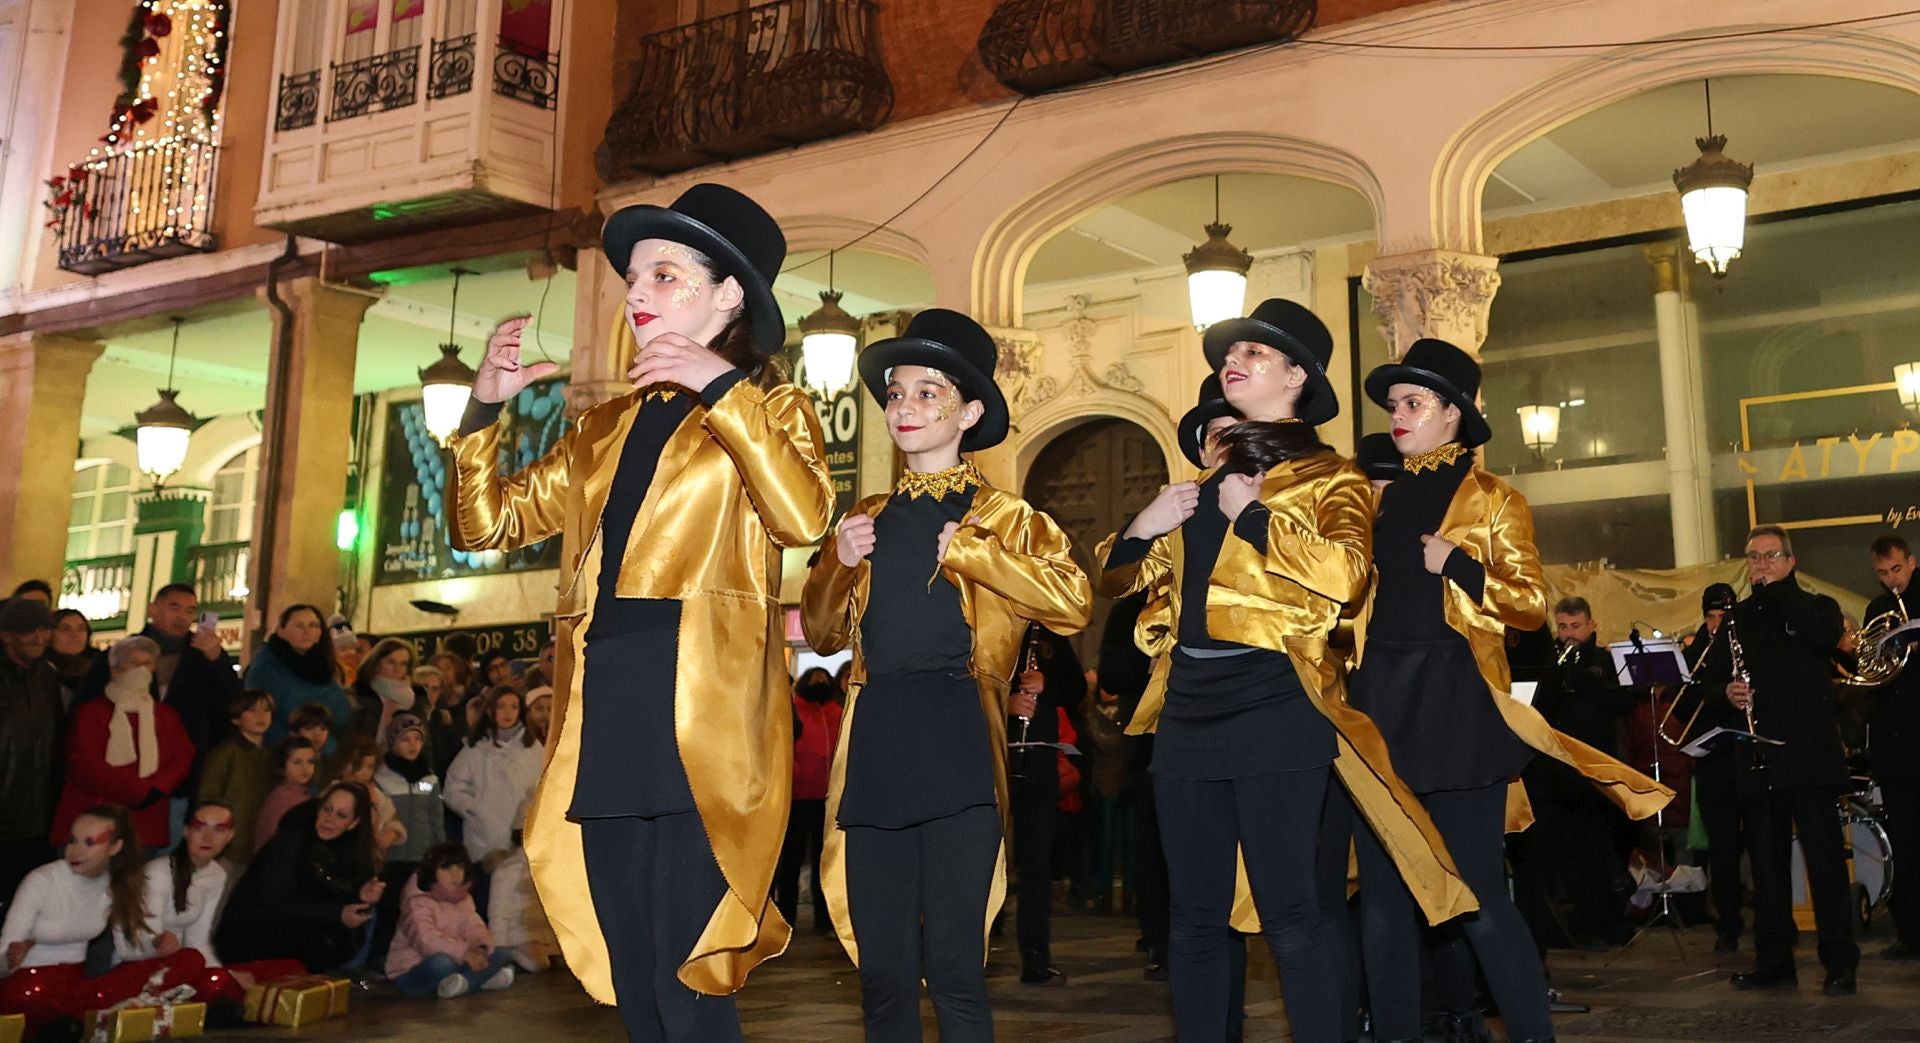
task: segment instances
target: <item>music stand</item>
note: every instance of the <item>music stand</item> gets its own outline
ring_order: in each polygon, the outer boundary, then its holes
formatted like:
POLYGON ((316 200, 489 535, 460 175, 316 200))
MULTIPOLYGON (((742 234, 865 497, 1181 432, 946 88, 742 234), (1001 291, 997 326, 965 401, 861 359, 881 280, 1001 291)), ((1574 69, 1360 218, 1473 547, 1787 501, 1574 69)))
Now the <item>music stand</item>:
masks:
MULTIPOLYGON (((1616 668, 1616 678, 1626 678, 1625 683, 1646 687, 1650 720, 1654 726, 1652 776, 1656 782, 1663 782, 1658 734, 1660 718, 1655 685, 1680 685, 1690 679, 1691 672, 1678 642, 1669 638, 1642 639, 1636 629, 1629 641, 1611 643, 1608 647, 1616 668)), ((1663 890, 1658 893, 1658 910, 1643 923, 1621 949, 1622 954, 1655 926, 1665 925, 1670 929, 1677 951, 1685 958, 1681 934, 1686 925, 1672 909, 1670 891, 1663 890)), ((1662 806, 1655 813, 1658 867, 1663 874, 1663 884, 1670 878, 1672 868, 1662 806)))

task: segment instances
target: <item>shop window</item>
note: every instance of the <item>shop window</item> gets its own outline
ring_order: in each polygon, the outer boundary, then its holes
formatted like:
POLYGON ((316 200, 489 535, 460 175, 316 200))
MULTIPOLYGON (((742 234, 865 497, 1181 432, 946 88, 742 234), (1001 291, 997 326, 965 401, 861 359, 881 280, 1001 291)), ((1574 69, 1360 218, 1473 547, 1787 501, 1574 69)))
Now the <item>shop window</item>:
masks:
POLYGON ((259 447, 255 446, 233 456, 214 474, 208 509, 206 530, 203 542, 209 544, 245 541, 250 539, 255 506, 259 471, 259 447))

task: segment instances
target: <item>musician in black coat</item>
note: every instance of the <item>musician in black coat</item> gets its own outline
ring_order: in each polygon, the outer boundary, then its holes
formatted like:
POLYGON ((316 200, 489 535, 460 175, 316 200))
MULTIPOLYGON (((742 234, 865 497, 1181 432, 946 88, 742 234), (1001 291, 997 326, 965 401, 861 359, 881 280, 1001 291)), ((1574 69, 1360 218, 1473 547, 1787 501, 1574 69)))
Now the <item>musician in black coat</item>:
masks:
POLYGON ((1733 634, 1705 659, 1702 684, 1719 685, 1735 709, 1752 712, 1756 732, 1785 745, 1753 745, 1741 752, 1747 774, 1741 788, 1741 815, 1750 835, 1755 886, 1755 961, 1753 969, 1731 977, 1735 988, 1793 987, 1796 983, 1790 864, 1795 833, 1801 842, 1819 935, 1818 954, 1827 971, 1824 991, 1830 995, 1853 995, 1859 950, 1853 935, 1853 914, 1837 802, 1849 780, 1833 699, 1832 662, 1845 628, 1837 602, 1799 587, 1790 536, 1776 525, 1753 528, 1745 549, 1754 592, 1732 611, 1733 634))
MULTIPOLYGON (((1743 928, 1743 888, 1741 862, 1746 837, 1740 821, 1740 791, 1748 751, 1728 743, 1697 759, 1692 773, 1693 791, 1709 846, 1710 891, 1717 933, 1716 953, 1735 953, 1743 928)), ((1724 671, 1717 684, 1708 684, 1703 676, 1686 685, 1673 707, 1667 732, 1685 744, 1716 728, 1746 730, 1745 714, 1726 699, 1724 671)), ((1725 621, 1738 599, 1732 586, 1718 582, 1707 587, 1702 596, 1703 622, 1684 649, 1691 669, 1698 672, 1708 654, 1725 644, 1725 621)))
MULTIPOLYGON (((1894 851, 1920 853, 1920 745, 1920 663, 1915 663, 1875 692, 1869 719, 1869 751, 1873 777, 1880 787, 1889 843, 1894 851)), ((1871 602, 1864 618, 1869 621, 1889 612, 1910 621, 1920 609, 1920 601, 1911 588, 1916 561, 1905 540, 1889 533, 1874 540, 1870 553, 1875 572, 1886 591, 1871 602)), ((1920 959, 1920 879, 1911 874, 1894 878, 1891 908, 1897 938, 1881 954, 1885 959, 1920 959)))

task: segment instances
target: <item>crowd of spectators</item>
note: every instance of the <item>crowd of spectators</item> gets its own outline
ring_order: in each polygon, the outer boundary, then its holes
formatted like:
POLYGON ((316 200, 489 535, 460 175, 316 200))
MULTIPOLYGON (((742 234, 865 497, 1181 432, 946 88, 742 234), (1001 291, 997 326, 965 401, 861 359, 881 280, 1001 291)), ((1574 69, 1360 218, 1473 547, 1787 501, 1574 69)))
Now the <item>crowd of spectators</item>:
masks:
POLYGON ((544 970, 558 951, 520 850, 522 821, 539 775, 551 702, 552 648, 531 662, 474 654, 471 639, 451 638, 424 664, 405 639, 372 640, 307 604, 282 609, 271 635, 241 670, 185 583, 165 586, 152 598, 143 630, 100 647, 84 614, 53 609, 50 585, 29 580, 0 606, 0 1013, 26 1014, 29 1038, 77 1038, 82 1015, 147 991, 191 984, 215 1023, 237 1020, 246 987, 306 971, 350 977, 364 987, 446 998, 511 985, 517 972, 544 970))

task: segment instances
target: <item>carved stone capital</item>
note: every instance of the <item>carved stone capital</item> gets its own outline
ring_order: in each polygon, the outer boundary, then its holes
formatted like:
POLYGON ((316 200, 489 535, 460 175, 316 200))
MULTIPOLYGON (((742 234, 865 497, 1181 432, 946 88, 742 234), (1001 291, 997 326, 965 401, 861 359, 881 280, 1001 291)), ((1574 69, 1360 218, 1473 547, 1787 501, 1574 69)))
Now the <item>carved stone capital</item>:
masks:
POLYGON ((1008 327, 988 327, 998 349, 994 378, 1008 401, 1010 413, 1016 417, 1028 409, 1053 396, 1055 392, 1053 379, 1043 376, 1044 349, 1036 332, 1027 329, 1008 327))
POLYGON ((1490 306, 1501 280, 1497 258, 1445 250, 1430 250, 1375 258, 1368 264, 1362 282, 1372 298, 1372 310, 1381 321, 1380 330, 1396 360, 1419 338, 1432 337, 1451 342, 1477 358, 1487 334, 1490 306))

